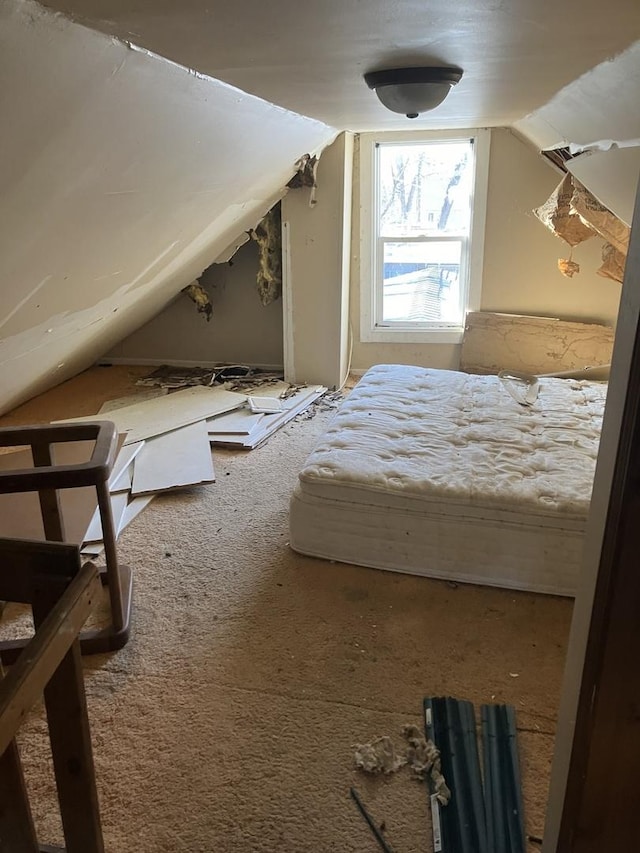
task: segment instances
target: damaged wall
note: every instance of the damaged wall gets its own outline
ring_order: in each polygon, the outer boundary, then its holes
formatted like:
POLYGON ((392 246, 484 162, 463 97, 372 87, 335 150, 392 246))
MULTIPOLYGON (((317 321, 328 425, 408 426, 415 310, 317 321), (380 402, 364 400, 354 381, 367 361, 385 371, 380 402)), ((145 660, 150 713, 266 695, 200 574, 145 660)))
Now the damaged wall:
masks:
POLYGON ((7 0, 0 9, 0 71, 3 81, 0 97, 3 131, 0 146, 3 193, 0 204, 0 365, 3 372, 0 412, 82 370, 130 332, 147 321, 217 258, 239 233, 254 225, 270 208, 293 173, 295 161, 305 152, 319 150, 336 135, 330 127, 287 111, 69 21, 28 0, 7 0))
MULTIPOLYGON (((601 263, 601 240, 595 238, 574 249, 574 259, 580 263, 583 272, 569 280, 557 270, 557 258, 568 256, 569 246, 549 232, 534 216, 532 210, 546 200, 559 181, 559 174, 527 144, 507 129, 492 129, 492 134, 484 253, 482 311, 529 314, 616 324, 621 285, 595 275, 601 263)), ((354 220, 353 235, 354 257, 352 281, 351 314, 354 327, 353 368, 361 371, 374 364, 392 362, 456 369, 459 363, 460 345, 435 344, 361 343, 359 337, 360 274, 356 257, 359 251, 358 195, 354 199, 354 220)))
POLYGON ((570 171, 577 166, 576 176, 602 203, 630 225, 640 169, 640 112, 637 107, 640 94, 640 40, 611 60, 601 63, 562 89, 544 106, 514 124, 515 130, 539 149, 572 144, 582 147, 601 141, 627 143, 635 141, 634 148, 620 149, 614 146, 609 150, 592 152, 568 162, 570 171))
POLYGON ((314 197, 309 186, 289 190, 282 201, 282 219, 287 222, 288 258, 284 264, 287 295, 263 308, 257 288, 258 256, 256 243, 244 244, 232 260, 242 263, 241 269, 213 268, 201 282, 216 285, 212 291, 213 317, 208 325, 187 297, 181 297, 109 353, 109 359, 165 361, 240 361, 254 365, 285 365, 289 381, 320 383, 330 387, 340 383, 344 377, 348 360, 348 315, 353 139, 351 134, 341 134, 321 155, 317 170, 318 187, 314 197), (286 310, 289 318, 287 352, 283 353, 283 314, 286 310), (251 255, 252 263, 243 261, 251 255), (241 320, 246 311, 246 324, 241 320))
POLYGON ((214 264, 204 272, 199 281, 210 298, 212 309, 211 319, 208 323, 190 299, 182 293, 155 317, 112 349, 104 360, 113 362, 140 363, 144 362, 203 365, 225 362, 247 363, 253 366, 283 368, 283 316, 281 298, 264 307, 255 286, 258 269, 258 245, 250 240, 240 248, 229 263, 214 264))
POLYGON ((349 305, 354 136, 343 132, 320 156, 317 172, 317 193, 305 188, 289 191, 282 202, 282 217, 285 228, 284 252, 289 254, 285 259, 284 300, 290 321, 286 324, 290 339, 285 345, 285 378, 292 382, 320 383, 330 387, 339 386, 344 380, 348 365, 349 329, 349 305))

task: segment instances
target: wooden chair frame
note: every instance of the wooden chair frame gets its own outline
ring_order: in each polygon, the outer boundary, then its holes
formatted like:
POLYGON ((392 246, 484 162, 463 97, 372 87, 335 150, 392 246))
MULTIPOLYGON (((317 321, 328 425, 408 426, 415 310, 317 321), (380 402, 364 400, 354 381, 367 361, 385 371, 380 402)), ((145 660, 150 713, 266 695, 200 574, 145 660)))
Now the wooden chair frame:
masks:
MULTIPOLYGON (((102 525, 106 567, 101 573, 102 582, 107 585, 110 598, 111 623, 108 627, 84 632, 81 637, 81 649, 84 654, 113 651, 124 646, 129 636, 132 599, 132 577, 129 567, 118 563, 116 548, 116 536, 111 507, 108 481, 116 454, 117 434, 115 425, 108 420, 73 424, 53 424, 0 428, 0 447, 30 446, 34 464, 32 468, 0 471, 0 494, 34 491, 38 492, 45 537, 48 541, 65 542, 64 522, 60 507, 58 490, 88 486, 95 486, 102 525), (51 444, 89 440, 95 442, 90 460, 78 464, 64 465, 55 464, 52 457, 51 444)), ((28 640, 0 642, 0 654, 4 662, 12 662, 28 640)))
POLYGON ((79 643, 79 632, 96 603, 100 588, 98 569, 89 562, 81 567, 78 547, 61 543, 0 539, 0 596, 5 600, 28 601, 32 606, 36 631, 0 684, 0 850, 20 853, 104 853, 79 643), (43 692, 45 702, 56 782, 66 848, 38 844, 15 738, 15 734, 31 708, 43 692))

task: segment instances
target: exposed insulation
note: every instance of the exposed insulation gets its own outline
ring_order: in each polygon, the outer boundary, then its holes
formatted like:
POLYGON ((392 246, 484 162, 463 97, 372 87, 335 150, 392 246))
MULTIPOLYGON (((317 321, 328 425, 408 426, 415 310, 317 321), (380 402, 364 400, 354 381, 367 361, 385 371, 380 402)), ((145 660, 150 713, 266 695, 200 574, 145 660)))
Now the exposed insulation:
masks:
POLYGON ((259 268, 257 276, 257 287, 262 304, 266 306, 279 298, 282 292, 282 246, 281 223, 281 207, 279 202, 268 212, 255 229, 250 230, 249 235, 259 246, 259 268))
POLYGON ((183 289, 183 291, 195 304, 198 312, 205 315, 207 322, 210 321, 213 313, 213 307, 208 294, 205 288, 196 281, 183 289))
POLYGON ((318 157, 305 154, 296 162, 295 166, 297 171, 288 183, 287 187, 293 189, 306 187, 311 188, 309 203, 310 208, 316 205, 316 201, 317 179, 318 157))
MULTIPOLYGON (((603 249, 603 264, 597 272, 602 276, 621 282, 623 277, 630 234, 630 228, 600 202, 572 175, 567 174, 545 203, 533 211, 537 218, 556 235, 573 247, 593 236, 598 236, 607 241, 603 249)), ((558 270, 567 277, 571 277, 580 271, 580 266, 570 258, 558 259, 558 270)))
POLYGON ((597 274, 603 277, 608 278, 621 283, 623 280, 626 261, 626 255, 619 251, 610 243, 604 243, 602 250, 602 266, 597 270, 597 274))

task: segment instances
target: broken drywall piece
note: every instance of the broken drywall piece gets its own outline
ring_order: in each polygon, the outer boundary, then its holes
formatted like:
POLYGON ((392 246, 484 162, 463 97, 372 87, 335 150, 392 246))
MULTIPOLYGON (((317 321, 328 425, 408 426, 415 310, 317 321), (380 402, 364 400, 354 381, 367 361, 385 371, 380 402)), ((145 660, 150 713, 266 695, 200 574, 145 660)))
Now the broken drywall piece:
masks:
POLYGON ((316 196, 317 188, 317 173, 319 162, 319 157, 314 155, 304 154, 295 164, 296 172, 287 184, 287 188, 294 189, 305 187, 311 188, 311 192, 309 198, 309 207, 314 207, 317 202, 316 196))
POLYGON ((253 396, 277 398, 284 398, 291 390, 296 391, 288 382, 278 379, 256 385, 252 388, 245 391, 246 395, 250 398, 253 396))
POLYGON ((587 225, 584 221, 572 207, 574 189, 571 176, 567 174, 544 204, 533 210, 534 215, 555 235, 559 237, 573 247, 595 235, 594 229, 587 225))
POLYGON ((258 396, 253 394, 249 396, 249 405, 250 411, 254 413, 271 414, 275 414, 283 411, 283 406, 281 401, 278 397, 258 396))
POLYGON ((205 421, 199 421, 181 428, 149 439, 135 461, 132 489, 132 495, 163 491, 180 487, 213 482, 215 477, 207 425, 205 421))
POLYGON ((615 246, 617 250, 627 256, 631 228, 623 222, 595 198, 591 192, 576 178, 572 177, 573 192, 571 200, 571 210, 576 213, 600 236, 615 246))
MULTIPOLYGON (((166 433, 205 419, 236 409, 246 402, 246 396, 219 388, 196 386, 113 411, 109 419, 115 423, 119 432, 126 434, 125 444, 129 444, 166 433)), ((59 422, 65 423, 95 421, 95 416, 68 419, 59 422)))
POLYGON ((502 369, 524 374, 539 375, 543 374, 556 375, 567 371, 578 372, 589 366, 608 366, 611 362, 614 338, 614 329, 608 326, 532 316, 503 314, 490 312, 469 312, 467 316, 460 354, 460 369, 468 373, 487 374, 498 374, 502 369))
POLYGON ((182 367, 171 365, 162 365, 146 376, 141 377, 136 381, 136 385, 153 387, 158 386, 164 389, 166 394, 169 389, 174 389, 200 385, 213 386, 217 373, 217 368, 205 367, 182 367))
POLYGON ((602 204, 628 226, 632 223, 636 191, 640 175, 640 147, 612 147, 607 151, 592 151, 575 157, 567 162, 566 167, 602 204))
MULTIPOLYGON (((307 409, 328 390, 325 386, 297 387, 294 394, 282 400, 283 411, 277 414, 266 414, 256 430, 248 436, 236 436, 225 439, 224 445, 250 450, 256 448, 265 441, 275 432, 299 414, 307 409)), ((223 443, 217 439, 215 443, 223 443)))
POLYGON ((624 278, 624 273, 626 265, 626 256, 617 250, 614 246, 609 243, 604 243, 602 249, 602 265, 596 271, 597 275, 622 283, 624 278))

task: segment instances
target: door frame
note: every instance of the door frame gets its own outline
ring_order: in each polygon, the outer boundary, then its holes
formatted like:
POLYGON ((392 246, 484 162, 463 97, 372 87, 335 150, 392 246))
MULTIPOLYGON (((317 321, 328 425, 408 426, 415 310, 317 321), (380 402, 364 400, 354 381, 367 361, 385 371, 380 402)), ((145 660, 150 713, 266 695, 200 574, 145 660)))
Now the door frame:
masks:
POLYGON ((582 582, 575 601, 558 722, 544 841, 542 853, 588 853, 592 851, 640 849, 640 823, 638 819, 637 774, 640 759, 640 536, 640 191, 637 197, 620 303, 608 392, 590 510, 582 570, 582 582))

